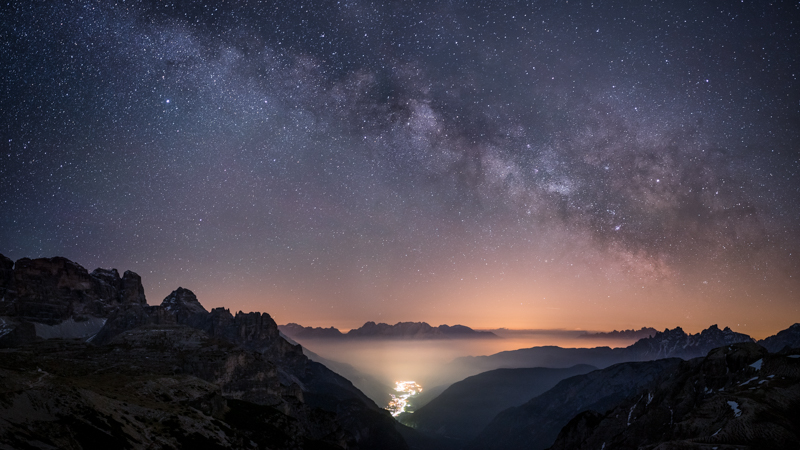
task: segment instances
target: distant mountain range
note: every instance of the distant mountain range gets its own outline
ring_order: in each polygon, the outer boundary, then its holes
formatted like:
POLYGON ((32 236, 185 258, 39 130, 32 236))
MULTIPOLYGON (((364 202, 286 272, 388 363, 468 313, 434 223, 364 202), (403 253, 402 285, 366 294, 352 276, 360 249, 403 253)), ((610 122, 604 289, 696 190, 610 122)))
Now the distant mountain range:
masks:
POLYGON ((626 348, 597 347, 593 348, 565 348, 554 346, 543 346, 502 352, 487 356, 471 356, 457 358, 445 366, 440 373, 440 379, 435 380, 435 384, 448 384, 465 377, 500 368, 515 368, 538 367, 565 368, 580 364, 587 364, 602 368, 618 363, 632 361, 644 361, 674 357, 689 359, 705 355, 712 349, 720 346, 742 342, 756 342, 750 336, 732 331, 729 327, 720 330, 716 324, 697 334, 687 334, 682 328, 666 329, 662 332, 656 332, 654 336, 641 339, 626 348))
POLYGON ((639 330, 625 330, 619 331, 615 330, 611 332, 584 333, 576 336, 581 339, 621 339, 628 340, 635 339, 635 340, 652 337, 657 333, 657 329, 650 327, 644 327, 639 330))
POLYGON ((293 339, 335 339, 350 338, 373 339, 424 340, 430 339, 497 338, 496 334, 486 331, 477 331, 462 325, 442 325, 434 327, 424 322, 400 322, 393 325, 369 321, 359 328, 343 333, 335 328, 305 327, 295 323, 291 323, 279 326, 280 331, 293 339))

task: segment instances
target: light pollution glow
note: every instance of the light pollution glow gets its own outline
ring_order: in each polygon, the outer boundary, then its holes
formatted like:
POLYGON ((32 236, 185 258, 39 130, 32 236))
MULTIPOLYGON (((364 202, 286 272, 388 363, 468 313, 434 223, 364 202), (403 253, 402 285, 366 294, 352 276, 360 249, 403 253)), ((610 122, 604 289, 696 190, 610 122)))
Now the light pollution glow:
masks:
POLYGON ((217 12, 185 2, 142 1, 132 4, 78 0, 70 2, 10 2, 4 7, 5 45, 0 53, 0 76, 7 84, 0 102, 3 151, 0 156, 0 253, 13 259, 64 256, 84 266, 133 270, 142 276, 149 303, 156 304, 179 286, 193 290, 205 306, 271 313, 277 322, 348 329, 370 322, 418 321, 483 328, 551 328, 605 330, 650 326, 698 332, 714 323, 760 338, 788 327, 800 317, 800 71, 795 3, 500 2, 452 1, 394 2, 285 1, 220 3, 217 12))

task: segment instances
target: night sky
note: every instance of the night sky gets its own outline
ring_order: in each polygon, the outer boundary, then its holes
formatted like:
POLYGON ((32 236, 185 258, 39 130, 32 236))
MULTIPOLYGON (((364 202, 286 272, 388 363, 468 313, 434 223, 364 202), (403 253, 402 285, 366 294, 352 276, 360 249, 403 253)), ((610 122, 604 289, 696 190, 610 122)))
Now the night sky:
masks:
POLYGON ((693 333, 714 323, 762 338, 800 320, 800 6, 797 2, 598 1, 291 1, 272 2, 14 1, 0 5, 1 152, 0 157, 0 252, 11 258, 65 256, 85 266, 132 270, 142 275, 149 303, 156 304, 179 285, 193 290, 205 306, 268 312, 280 323, 351 328, 368 321, 423 321, 480 327, 609 329, 682 326, 693 333))

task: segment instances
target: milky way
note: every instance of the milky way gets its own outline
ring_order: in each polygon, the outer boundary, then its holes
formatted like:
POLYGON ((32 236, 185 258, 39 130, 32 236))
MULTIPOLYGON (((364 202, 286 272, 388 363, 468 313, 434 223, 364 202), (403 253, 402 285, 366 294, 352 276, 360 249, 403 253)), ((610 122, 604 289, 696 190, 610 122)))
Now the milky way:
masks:
POLYGON ((368 2, 364 1, 208 2, 11 2, 2 7, 0 69, 3 81, 0 174, 0 252, 12 258, 64 255, 84 265, 134 270, 142 274, 150 303, 157 303, 179 284, 194 290, 205 305, 271 312, 281 322, 352 327, 369 320, 423 320, 484 326, 707 326, 709 321, 766 331, 796 321, 800 299, 800 83, 800 11, 797 3, 599 2, 368 2))

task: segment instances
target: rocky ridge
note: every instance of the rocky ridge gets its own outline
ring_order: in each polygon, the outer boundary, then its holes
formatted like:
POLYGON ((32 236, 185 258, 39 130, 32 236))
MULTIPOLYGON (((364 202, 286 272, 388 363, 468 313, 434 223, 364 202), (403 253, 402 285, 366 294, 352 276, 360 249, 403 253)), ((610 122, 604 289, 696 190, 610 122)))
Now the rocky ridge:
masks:
POLYGON ((656 329, 649 327, 643 327, 638 330, 633 329, 608 332, 584 333, 577 336, 580 339, 618 339, 622 340, 633 339, 640 339, 652 337, 657 333, 656 329))
POLYGON ((621 402, 607 411, 595 409, 580 413, 563 428, 551 449, 663 449, 670 448, 693 449, 779 449, 800 448, 800 351, 794 350, 780 354, 771 354, 764 348, 754 343, 739 343, 714 349, 705 357, 682 362, 676 372, 621 402))
POLYGON ((731 344, 745 342, 756 342, 753 338, 745 334, 734 332, 727 326, 722 330, 715 324, 697 334, 688 334, 678 327, 671 330, 667 329, 663 332, 657 332, 653 337, 641 339, 627 348, 626 351, 631 354, 632 360, 644 360, 675 357, 687 359, 704 356, 711 350, 718 347, 731 344))
POLYGON ((158 448, 173 448, 200 442, 212 448, 243 448, 255 443, 256 448, 360 448, 403 449, 408 447, 395 429, 395 421, 344 378, 303 356, 302 348, 283 339, 273 319, 266 313, 236 313, 220 307, 207 312, 190 290, 178 288, 156 307, 146 304, 139 276, 129 271, 120 278, 116 270, 97 269, 91 273, 65 258, 23 259, 12 265, 0 254, 0 288, 3 295, 0 310, 1 381, 3 386, 20 385, 28 388, 4 390, 0 398, 0 442, 27 441, 31 430, 49 429, 47 423, 58 425, 37 437, 45 448, 85 448, 74 436, 79 429, 111 443, 158 448), (94 320, 103 327, 75 340, 47 339, 36 333, 40 326, 57 327, 94 320), (166 420, 180 422, 182 434, 149 422, 166 420), (142 394, 138 389, 143 381, 162 388, 142 394), (51 399, 35 408, 22 407, 38 398, 51 399), (113 399, 121 396, 132 401, 121 403, 113 399), (197 387, 181 393, 185 384, 197 387), (264 436, 258 429, 272 430, 264 436))
POLYGON ((424 322, 399 322, 393 325, 369 321, 362 326, 344 333, 335 328, 305 327, 295 323, 291 323, 279 326, 280 330, 288 336, 294 339, 326 339, 349 338, 380 339, 406 339, 410 340, 421 339, 489 338, 497 338, 494 333, 486 331, 477 331, 462 325, 442 325, 434 327, 424 322))
POLYGON ((800 323, 796 323, 788 328, 779 332, 775 335, 771 336, 759 341, 758 343, 769 351, 772 352, 779 352, 787 349, 800 348, 800 323))

